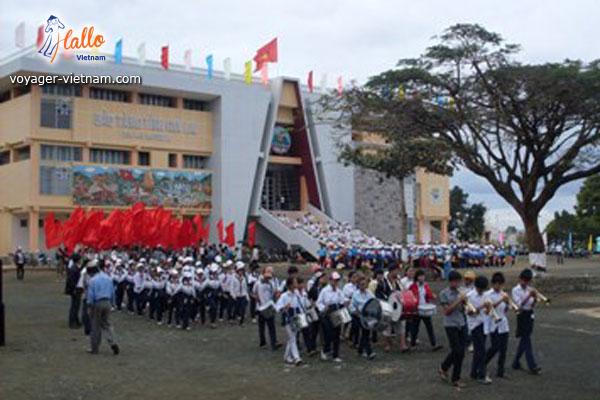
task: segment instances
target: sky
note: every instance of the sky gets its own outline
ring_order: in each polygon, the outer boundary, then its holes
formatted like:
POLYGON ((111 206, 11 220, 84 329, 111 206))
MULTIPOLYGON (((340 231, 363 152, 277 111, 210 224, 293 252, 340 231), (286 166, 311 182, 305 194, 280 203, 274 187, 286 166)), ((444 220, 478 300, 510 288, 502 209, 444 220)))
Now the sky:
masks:
MULTIPOLYGON (((0 5, 0 57, 14 52, 14 30, 21 21, 25 21, 28 43, 35 42, 35 29, 51 14, 58 16, 63 23, 76 27, 91 24, 106 37, 110 47, 122 37, 124 56, 135 56, 138 45, 145 41, 147 58, 158 60, 161 46, 169 44, 171 63, 182 63, 185 50, 192 49, 193 65, 202 66, 207 55, 213 53, 217 70, 225 57, 231 57, 234 72, 242 73, 244 61, 251 59, 257 48, 278 36, 279 62, 271 68, 270 74, 299 77, 304 80, 309 70, 314 70, 316 82, 320 82, 322 75, 326 73, 331 87, 339 75, 346 83, 353 79, 360 83, 370 76, 394 67, 398 59, 417 56, 447 27, 456 23, 479 23, 488 29, 499 33, 509 41, 522 44, 521 61, 535 63, 558 61, 568 58, 589 61, 600 57, 600 1, 596 0, 455 0, 451 1, 427 0, 305 0, 253 1, 231 0, 209 1, 202 0, 188 1, 121 0, 114 1, 55 0, 51 1, 1 0, 0 5)), ((510 225, 522 226, 518 217, 486 181, 467 171, 458 171, 451 179, 451 185, 462 186, 472 202, 483 202, 488 208, 487 220, 501 229, 510 225)), ((580 181, 562 188, 543 211, 539 221, 543 226, 551 220, 555 210, 572 209, 580 181)))

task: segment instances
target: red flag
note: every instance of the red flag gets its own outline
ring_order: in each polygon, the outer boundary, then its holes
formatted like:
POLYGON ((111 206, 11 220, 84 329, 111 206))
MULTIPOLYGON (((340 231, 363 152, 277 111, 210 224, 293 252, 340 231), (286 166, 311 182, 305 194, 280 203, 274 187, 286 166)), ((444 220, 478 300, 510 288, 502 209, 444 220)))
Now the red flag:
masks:
POLYGON ((222 218, 220 219, 219 219, 216 225, 219 243, 224 243, 224 235, 223 222, 222 218))
POLYGON ((313 71, 311 70, 308 75, 307 83, 309 92, 312 93, 313 93, 314 88, 313 83, 313 71))
POLYGON ((37 48, 41 48, 42 45, 44 40, 44 25, 40 25, 38 28, 37 33, 36 44, 37 48))
POLYGON ((278 49, 277 38, 274 39, 259 49, 258 49, 254 58, 256 65, 255 72, 261 70, 264 63, 271 62, 278 62, 278 49))
POLYGON ((71 214, 69 218, 63 225, 63 242, 68 253, 72 253, 76 246, 82 239, 85 227, 84 223, 86 218, 86 213, 81 207, 77 207, 71 214))
POLYGON ((251 248, 255 246, 256 240, 256 223, 257 222, 253 221, 248 224, 247 233, 247 238, 248 246, 251 248))
POLYGON ((169 67, 169 47, 167 46, 163 46, 161 49, 161 64, 162 66, 166 71, 169 67))
POLYGON ((195 226, 195 231, 194 240, 195 244, 199 244, 197 243, 204 238, 204 234, 203 229, 204 229, 203 220, 201 215, 196 215, 193 217, 193 221, 195 226))
POLYGON ((339 76, 337 80, 337 88, 338 96, 341 97, 343 93, 343 85, 342 76, 339 76))
POLYGON ((235 236, 235 229, 234 222, 232 222, 226 226, 225 230, 226 232, 225 243, 228 247, 233 248, 234 248, 236 243, 235 236))
POLYGON ((101 223, 104 218, 103 211, 94 211, 89 214, 84 223, 84 233, 83 231, 81 242, 85 245, 93 248, 97 248, 100 240, 100 231, 101 223))
POLYGON ((123 226, 122 222, 123 220, 123 212, 120 210, 113 210, 100 224, 100 238, 98 246, 101 249, 105 250, 110 248, 116 245, 121 245, 121 233, 123 226))
POLYGON ((191 220, 187 219, 183 219, 180 229, 178 237, 178 246, 181 248, 189 246, 194 243, 194 230, 193 225, 191 220))
POLYGON ((50 249, 59 245, 62 241, 62 237, 61 226, 60 222, 55 219, 54 213, 50 212, 46 216, 44 220, 44 228, 46 248, 50 249))

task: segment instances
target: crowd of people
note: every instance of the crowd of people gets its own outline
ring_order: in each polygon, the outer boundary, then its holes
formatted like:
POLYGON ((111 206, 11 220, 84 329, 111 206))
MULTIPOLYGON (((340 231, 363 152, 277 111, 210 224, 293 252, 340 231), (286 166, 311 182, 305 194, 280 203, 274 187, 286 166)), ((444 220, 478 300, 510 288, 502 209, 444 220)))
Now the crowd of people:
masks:
POLYGON ((469 270, 463 276, 453 268, 448 274, 448 287, 436 295, 426 281, 425 270, 393 260, 369 269, 352 267, 340 263, 334 266, 313 264, 306 279, 296 266, 289 266, 286 278, 279 279, 271 266, 261 268, 256 259, 244 262, 225 246, 191 247, 177 253, 160 248, 98 252, 82 249, 69 256, 67 266, 66 293, 70 296, 69 325, 72 329, 82 328, 91 338, 90 353, 97 354, 103 333, 114 353, 120 353, 109 318, 110 309, 149 319, 157 324, 188 331, 206 326, 214 329, 223 324, 242 325, 250 321, 258 323, 258 346, 276 351, 281 347, 276 327, 279 322, 285 333, 284 363, 301 366, 308 357, 317 356, 323 361, 342 362, 341 343, 345 340, 360 356, 370 360, 375 359, 374 344, 382 342, 384 351, 390 351, 396 344, 401 352, 409 352, 419 345, 419 331, 421 323, 425 326, 431 351, 442 350, 432 322, 437 307, 441 307, 444 327, 451 349, 438 371, 441 378, 461 388, 461 368, 467 348, 472 344, 473 356, 470 377, 484 384, 492 383, 485 367, 497 356, 496 376, 506 377, 505 366, 509 327, 507 315, 512 308, 517 314, 518 351, 511 368, 522 369, 520 359, 524 354, 531 374, 541 372, 534 358, 531 339, 534 306, 543 297, 530 286, 532 272, 528 268, 520 274, 520 283, 509 293, 504 291, 504 275, 497 271, 490 280, 469 270), (376 300, 381 307, 393 299, 401 304, 403 314, 390 319, 381 310, 377 324, 366 323, 365 312, 376 300))

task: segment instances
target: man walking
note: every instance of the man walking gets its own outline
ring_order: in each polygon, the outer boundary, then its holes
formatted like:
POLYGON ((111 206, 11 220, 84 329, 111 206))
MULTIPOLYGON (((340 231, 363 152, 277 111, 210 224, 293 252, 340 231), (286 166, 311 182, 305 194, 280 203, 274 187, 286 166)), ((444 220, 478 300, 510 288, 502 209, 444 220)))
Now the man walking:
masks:
POLYGON ((114 355, 119 354, 119 348, 114 339, 114 334, 112 326, 109 320, 112 305, 114 304, 114 288, 112 279, 103 271, 98 272, 98 260, 93 260, 88 265, 88 272, 91 278, 89 284, 86 297, 92 319, 91 328, 91 349, 88 351, 92 354, 98 354, 100 344, 103 331, 106 335, 106 339, 112 350, 114 355))
POLYGON ((23 251, 21 246, 18 246, 16 251, 14 255, 14 260, 13 260, 16 266, 16 270, 17 280, 23 280, 24 278, 26 259, 23 251))

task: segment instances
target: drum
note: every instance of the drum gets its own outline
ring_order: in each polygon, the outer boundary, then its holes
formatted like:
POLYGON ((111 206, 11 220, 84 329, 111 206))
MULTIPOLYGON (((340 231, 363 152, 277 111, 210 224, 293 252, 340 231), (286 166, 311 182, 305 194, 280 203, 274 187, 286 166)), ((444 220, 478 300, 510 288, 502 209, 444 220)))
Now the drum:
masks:
POLYGON ((362 309, 360 313, 360 320, 362 327, 366 329, 371 330, 377 327, 380 323, 382 319, 382 303, 388 304, 377 299, 371 298, 364 304, 362 309))
POLYGON ((402 299, 402 293, 398 291, 393 291, 388 299, 388 303, 390 307, 390 319, 392 322, 396 322, 400 320, 402 315, 403 308, 402 299))
POLYGON ((312 307, 308 309, 306 313, 306 317, 309 324, 312 323, 316 322, 319 320, 319 316, 318 312, 315 307, 312 307))
POLYGON ((418 306, 418 315, 424 317, 430 317, 435 315, 436 313, 436 305, 427 303, 428 304, 422 304, 418 306))
POLYGON ((265 319, 270 319, 274 317, 276 313, 276 311, 273 305, 271 305, 266 308, 262 310, 259 311, 261 316, 265 319))
POLYGON ((294 315, 294 316, 291 321, 292 329, 297 332, 301 331, 303 329, 308 327, 309 325, 306 314, 302 313, 294 315))
POLYGON ((332 311, 329 315, 330 321, 334 327, 342 326, 347 323, 351 322, 351 316, 347 308, 343 307, 339 309, 334 311, 332 311))
POLYGON ((417 315, 418 309, 418 301, 416 296, 409 289, 401 293, 403 306, 402 313, 402 317, 404 318, 417 315))

